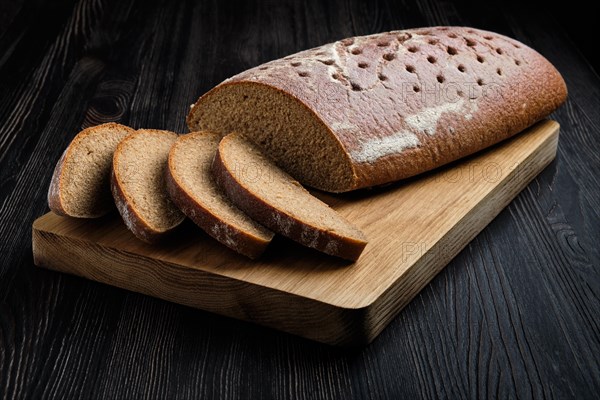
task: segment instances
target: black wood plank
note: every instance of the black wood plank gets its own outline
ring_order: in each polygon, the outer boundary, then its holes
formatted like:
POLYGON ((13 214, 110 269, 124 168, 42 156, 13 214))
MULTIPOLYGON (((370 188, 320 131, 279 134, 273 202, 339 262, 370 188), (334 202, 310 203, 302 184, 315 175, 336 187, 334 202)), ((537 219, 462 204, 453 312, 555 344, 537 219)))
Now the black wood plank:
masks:
POLYGON ((600 221, 600 197, 598 192, 600 105, 600 79, 554 18, 537 9, 535 14, 521 12, 521 5, 502 2, 360 1, 305 2, 85 0, 16 1, 0 11, 0 398, 443 398, 596 398, 600 390, 600 221), (568 103, 555 114, 562 126, 558 158, 426 288, 368 348, 336 349, 262 328, 76 278, 34 268, 31 261, 30 222, 46 210, 45 197, 51 170, 64 147, 81 128, 108 121, 119 121, 133 126, 187 131, 184 120, 190 103, 221 80, 256 64, 347 36, 435 24, 470 25, 506 33, 538 49, 563 72, 571 93, 568 103))

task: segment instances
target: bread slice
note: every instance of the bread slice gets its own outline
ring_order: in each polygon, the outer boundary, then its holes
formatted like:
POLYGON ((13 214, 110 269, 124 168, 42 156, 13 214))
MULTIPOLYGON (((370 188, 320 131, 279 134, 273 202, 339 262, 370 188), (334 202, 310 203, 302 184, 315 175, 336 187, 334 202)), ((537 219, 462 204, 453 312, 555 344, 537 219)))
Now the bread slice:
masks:
POLYGON ((184 220, 184 216, 171 200, 167 193, 165 177, 168 155, 171 147, 177 139, 178 135, 172 132, 159 130, 143 129, 131 134, 121 141, 114 154, 111 187, 114 199, 118 209, 127 227, 141 240, 152 243, 157 241, 172 231, 184 220))
POLYGON ((326 204, 313 196, 289 175, 276 166, 251 143, 240 134, 234 133, 223 138, 220 143, 213 164, 213 172, 217 181, 234 204, 256 220, 274 231, 307 246, 331 255, 354 261, 359 257, 367 243, 365 235, 326 204))
POLYGON ((217 185, 212 175, 211 165, 220 141, 220 135, 206 131, 199 131, 180 136, 170 150, 166 178, 168 191, 173 201, 183 212, 188 217, 211 236, 229 248, 252 259, 258 258, 264 251, 274 236, 273 232, 254 221, 238 208, 234 206, 217 185))
POLYGON ((240 132, 250 139, 281 167, 305 185, 333 192, 342 192, 396 181, 433 169, 502 141, 547 116, 566 100, 567 92, 565 82, 554 66, 536 51, 513 39, 499 34, 466 27, 428 27, 349 38, 304 51, 257 66, 228 79, 201 97, 190 111, 187 121, 190 131, 205 129, 225 135, 231 132, 240 132))
POLYGON ((110 192, 110 177, 113 154, 119 142, 126 136, 135 131, 131 128, 115 123, 106 123, 95 127, 86 128, 75 136, 57 163, 51 181, 48 193, 48 205, 53 212, 60 215, 81 218, 95 218, 105 215, 115 207, 110 192))

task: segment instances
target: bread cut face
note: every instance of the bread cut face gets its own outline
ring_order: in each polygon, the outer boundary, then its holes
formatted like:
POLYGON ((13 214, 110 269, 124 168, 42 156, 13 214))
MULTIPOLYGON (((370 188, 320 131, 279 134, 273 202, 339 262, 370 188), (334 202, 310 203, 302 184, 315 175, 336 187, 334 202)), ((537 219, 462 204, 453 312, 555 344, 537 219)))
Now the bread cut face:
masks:
POLYGON ((235 84, 220 85, 218 90, 210 92, 195 109, 197 120, 193 119, 189 129, 208 129, 223 135, 233 132, 243 132, 265 151, 286 171, 307 185, 336 192, 353 185, 355 178, 351 161, 340 143, 318 116, 295 97, 272 86, 253 82, 240 82, 235 84))
POLYGON ((112 193, 119 211, 127 227, 139 238, 147 242, 155 242, 178 226, 184 219, 184 215, 171 200, 167 192, 165 175, 169 151, 177 139, 178 135, 172 132, 159 130, 141 129, 129 135, 118 145, 113 158, 112 193))
POLYGON ((206 131, 199 131, 180 136, 170 150, 167 175, 167 187, 172 200, 188 217, 211 236, 234 251, 254 259, 262 254, 274 236, 273 232, 253 220, 231 202, 217 185, 211 171, 212 162, 221 138, 218 134, 206 131))
POLYGON ((277 166, 254 145, 240 134, 234 133, 222 138, 213 165, 213 172, 217 181, 234 204, 256 220, 275 232, 290 238, 304 245, 335 256, 354 261, 359 257, 367 243, 365 235, 358 229, 325 203, 313 196, 297 181, 277 166))
POLYGON ((76 135, 56 165, 48 194, 48 203, 52 211, 61 215, 82 218, 95 218, 105 215, 115 207, 110 191, 110 179, 113 154, 119 142, 135 130, 116 123, 106 123, 85 129, 76 135))

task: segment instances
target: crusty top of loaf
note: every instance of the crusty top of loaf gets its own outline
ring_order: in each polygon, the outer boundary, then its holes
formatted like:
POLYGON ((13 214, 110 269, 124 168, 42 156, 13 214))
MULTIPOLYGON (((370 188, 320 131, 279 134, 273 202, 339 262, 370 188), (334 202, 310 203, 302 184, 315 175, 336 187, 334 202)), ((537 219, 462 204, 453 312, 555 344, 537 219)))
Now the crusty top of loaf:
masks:
MULTIPOLYGON (((223 83, 254 82, 277 88, 297 98, 317 115, 332 131, 357 167, 358 180, 370 181, 371 165, 389 163, 389 175, 378 178, 382 182, 401 175, 395 170, 408 169, 403 163, 411 158, 398 158, 399 152, 428 151, 427 142, 440 135, 453 153, 469 153, 496 142, 527 127, 555 110, 566 99, 566 87, 560 74, 543 56, 520 42, 499 34, 465 27, 433 27, 420 29, 397 31, 346 39, 301 52, 248 70, 228 79, 223 83), (491 132, 488 136, 464 137, 454 134, 460 130, 491 132)), ((427 154, 434 165, 438 161, 446 162, 456 158, 456 154, 446 157, 443 148, 432 146, 438 154, 427 154)), ((377 174, 383 170, 378 165, 377 174)))

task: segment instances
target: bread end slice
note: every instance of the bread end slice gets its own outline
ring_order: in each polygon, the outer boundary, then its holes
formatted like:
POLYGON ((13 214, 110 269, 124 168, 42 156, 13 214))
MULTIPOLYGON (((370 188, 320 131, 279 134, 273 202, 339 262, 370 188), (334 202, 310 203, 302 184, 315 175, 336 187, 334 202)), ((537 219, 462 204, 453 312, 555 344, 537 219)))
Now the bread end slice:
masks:
POLYGON ((55 167, 48 193, 48 205, 53 212, 60 215, 81 218, 96 218, 104 215, 114 208, 114 204, 110 194, 110 177, 113 154, 119 142, 126 136, 135 131, 131 128, 115 123, 107 123, 88 128, 77 134, 62 155, 55 167))
POLYGON ((233 203, 257 221, 274 231, 302 244, 328 254, 356 262, 367 243, 367 239, 363 233, 326 204, 313 196, 294 179, 274 164, 251 143, 240 134, 234 133, 222 138, 213 163, 213 172, 218 183, 233 203))

